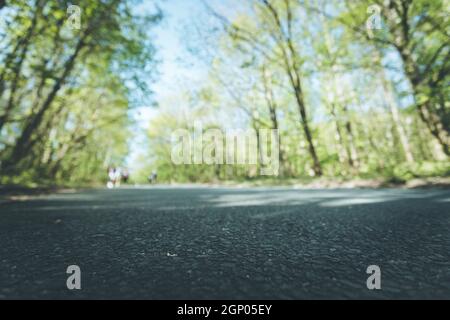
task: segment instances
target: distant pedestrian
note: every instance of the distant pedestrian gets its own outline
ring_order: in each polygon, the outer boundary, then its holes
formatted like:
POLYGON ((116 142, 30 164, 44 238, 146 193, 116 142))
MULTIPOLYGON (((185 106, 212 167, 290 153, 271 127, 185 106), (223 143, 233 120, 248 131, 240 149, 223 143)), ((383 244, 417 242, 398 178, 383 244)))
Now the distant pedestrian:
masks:
POLYGON ((115 173, 115 177, 114 186, 116 187, 120 187, 122 175, 121 172, 123 171, 119 168, 116 168, 115 173))
POLYGON ((116 173, 116 169, 113 167, 109 167, 108 170, 108 177, 107 188, 110 189, 114 188, 115 187, 116 173))
POLYGON ((127 184, 129 180, 129 171, 126 169, 125 168, 122 172, 122 179, 125 184, 127 184))
POLYGON ((107 188, 112 189, 118 187, 120 187, 121 180, 122 178, 122 172, 120 168, 113 167, 109 167, 108 170, 108 177, 107 188))
POLYGON ((157 173, 155 169, 148 178, 149 182, 152 184, 156 183, 157 179, 157 173))

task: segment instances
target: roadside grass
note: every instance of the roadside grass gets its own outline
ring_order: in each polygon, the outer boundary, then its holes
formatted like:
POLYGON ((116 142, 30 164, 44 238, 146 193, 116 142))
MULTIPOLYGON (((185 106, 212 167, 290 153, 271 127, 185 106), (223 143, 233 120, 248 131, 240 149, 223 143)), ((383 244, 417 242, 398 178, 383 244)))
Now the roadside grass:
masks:
MULTIPOLYGON (((221 180, 180 182, 176 181, 159 181, 159 185, 192 185, 238 187, 272 187, 280 186, 318 189, 325 188, 418 188, 437 187, 450 188, 450 162, 445 161, 441 162, 426 162, 410 164, 403 163, 395 166, 385 168, 381 171, 362 173, 355 175, 314 177, 310 176, 296 177, 285 177, 261 176, 250 178, 241 177, 233 180, 221 180)), ((11 199, 11 197, 30 196, 54 193, 69 192, 86 189, 105 188, 105 181, 85 181, 81 182, 65 181, 56 181, 49 179, 33 179, 25 175, 12 178, 2 177, 0 181, 0 199, 11 199)), ((131 181, 127 186, 136 186, 137 181, 131 181)))

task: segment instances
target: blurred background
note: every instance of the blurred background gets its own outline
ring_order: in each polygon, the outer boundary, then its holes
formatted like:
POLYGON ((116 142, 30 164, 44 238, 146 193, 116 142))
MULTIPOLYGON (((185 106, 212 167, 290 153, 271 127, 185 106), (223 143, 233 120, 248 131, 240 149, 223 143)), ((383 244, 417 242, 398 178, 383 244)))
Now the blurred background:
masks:
POLYGON ((449 2, 444 0, 427 1, 423 0, 247 0, 87 1, 6 0, 0 3, 0 184, 5 185, 46 186, 93 186, 106 184, 110 168, 120 168, 131 175, 125 182, 132 184, 147 183, 151 174, 156 173, 160 183, 204 183, 237 182, 274 183, 373 180, 394 183, 405 183, 416 179, 445 178, 450 177, 450 41, 449 2), (279 129, 280 171, 279 177, 261 177, 257 165, 174 165, 171 160, 171 135, 177 128, 193 130, 195 120, 206 129, 279 129))

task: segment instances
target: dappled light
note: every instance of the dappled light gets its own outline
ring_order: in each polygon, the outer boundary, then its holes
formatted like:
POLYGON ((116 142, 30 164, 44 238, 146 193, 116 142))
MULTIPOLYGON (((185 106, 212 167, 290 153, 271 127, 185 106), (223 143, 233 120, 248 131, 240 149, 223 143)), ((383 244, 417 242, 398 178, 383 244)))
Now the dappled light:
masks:
MULTIPOLYGON (((124 189, 116 194, 108 192, 98 192, 79 194, 58 194, 54 195, 30 197, 23 200, 35 203, 34 211, 82 211, 87 210, 100 211, 117 210, 128 208, 144 210, 149 209, 157 211, 176 211, 180 212, 201 209, 210 209, 213 213, 214 208, 242 208, 277 207, 282 211, 290 207, 301 209, 302 206, 318 206, 326 208, 352 207, 357 208, 365 205, 394 202, 398 201, 406 203, 412 200, 440 203, 445 203, 449 201, 449 190, 411 190, 387 189, 371 190, 359 189, 355 190, 349 189, 340 189, 318 190, 312 189, 298 190, 291 188, 229 188, 219 187, 213 188, 196 186, 175 188, 171 187, 140 187, 124 189), (170 206, 164 201, 160 201, 161 196, 174 195, 170 206), (176 197, 181 191, 183 196, 176 197)), ((443 211, 450 211, 450 208, 442 207, 443 211)), ((296 212, 290 209, 285 212, 296 212)), ((25 210, 18 206, 17 210, 25 210)))

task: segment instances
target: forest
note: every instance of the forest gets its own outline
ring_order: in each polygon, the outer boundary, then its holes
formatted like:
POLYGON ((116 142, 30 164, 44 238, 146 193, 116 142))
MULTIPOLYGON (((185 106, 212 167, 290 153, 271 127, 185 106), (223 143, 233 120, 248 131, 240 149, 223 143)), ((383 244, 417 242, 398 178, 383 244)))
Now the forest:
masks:
POLYGON ((87 184, 104 183, 108 166, 126 166, 136 125, 129 112, 137 106, 147 104, 156 110, 145 133, 145 151, 132 175, 133 181, 142 182, 151 170, 157 170, 159 181, 168 183, 267 180, 259 174, 259 165, 200 164, 190 165, 173 164, 171 134, 178 129, 192 130, 199 121, 204 129, 230 129, 277 130, 280 166, 276 181, 327 179, 345 180, 378 179, 399 183, 418 178, 450 176, 450 39, 449 2, 444 0, 265 0, 231 1, 226 10, 226 1, 197 1, 205 14, 188 21, 183 40, 190 55, 200 61, 205 75, 201 85, 180 87, 168 100, 152 101, 152 83, 158 81, 158 66, 165 57, 158 57, 151 33, 152 28, 164 21, 166 13, 158 8, 158 1, 142 1, 156 4, 150 15, 135 9, 139 1, 77 1, 77 6, 82 9, 81 22, 76 19, 77 12, 68 10, 70 1, 8 0, 0 3, 0 184, 87 184))
POLYGON ((149 15, 138 15, 133 9, 134 1, 109 0, 105 1, 77 1, 77 6, 73 6, 70 1, 22 0, 1 2, 0 21, 0 131, 1 184, 87 184, 103 181, 109 163, 123 163, 129 150, 128 142, 132 125, 128 115, 140 96, 149 95, 149 88, 142 80, 155 71, 154 48, 147 33, 161 18, 161 13, 157 11, 149 15))

